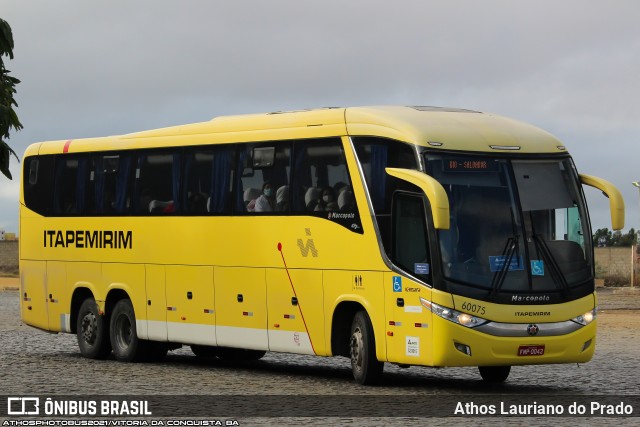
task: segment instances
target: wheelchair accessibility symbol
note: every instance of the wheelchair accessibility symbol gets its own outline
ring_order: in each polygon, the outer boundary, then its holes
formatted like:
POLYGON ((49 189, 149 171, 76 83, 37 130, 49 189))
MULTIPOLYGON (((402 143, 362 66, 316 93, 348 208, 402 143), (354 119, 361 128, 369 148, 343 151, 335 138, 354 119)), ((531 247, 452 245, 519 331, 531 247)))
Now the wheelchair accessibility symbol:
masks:
POLYGON ((531 274, 534 276, 544 276, 544 262, 541 260, 531 260, 531 274))
POLYGON ((402 280, 401 276, 393 276, 393 292, 402 292, 402 280))

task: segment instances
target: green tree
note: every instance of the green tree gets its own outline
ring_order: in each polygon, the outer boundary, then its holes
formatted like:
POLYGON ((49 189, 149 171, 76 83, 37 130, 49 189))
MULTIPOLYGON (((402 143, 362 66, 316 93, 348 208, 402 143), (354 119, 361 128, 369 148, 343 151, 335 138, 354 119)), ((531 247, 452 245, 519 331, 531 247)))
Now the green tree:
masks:
POLYGON ((9 133, 12 128, 17 131, 23 128, 13 107, 18 105, 14 98, 16 91, 15 86, 21 82, 17 78, 10 76, 10 71, 5 68, 3 57, 6 56, 13 60, 13 52, 14 44, 12 32, 8 23, 4 20, 0 18, 0 170, 7 178, 12 179, 9 169, 10 156, 12 155, 19 161, 17 154, 3 139, 9 139, 9 133))
POLYGON ((606 228, 601 229, 597 229, 594 234, 593 237, 594 244, 598 246, 602 246, 606 247, 612 245, 612 232, 606 228))
POLYGON ((617 246, 629 247, 633 246, 636 242, 636 234, 635 230, 632 228, 625 234, 621 234, 621 235, 617 243, 617 246))
POLYGON ((594 244, 598 246, 603 246, 607 247, 614 246, 630 247, 637 243, 637 236, 636 232, 632 227, 627 233, 623 234, 620 230, 612 232, 606 228, 601 229, 597 229, 594 234, 593 237, 594 244))

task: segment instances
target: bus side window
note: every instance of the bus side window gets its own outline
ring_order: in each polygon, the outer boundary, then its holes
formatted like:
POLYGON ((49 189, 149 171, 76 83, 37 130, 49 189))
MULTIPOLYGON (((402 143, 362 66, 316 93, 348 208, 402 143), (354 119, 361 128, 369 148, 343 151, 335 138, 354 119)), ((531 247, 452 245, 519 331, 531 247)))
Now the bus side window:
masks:
POLYGON ((54 191, 54 213, 61 216, 78 214, 82 210, 84 199, 84 194, 80 194, 85 187, 85 183, 82 177, 83 163, 79 157, 66 155, 67 156, 58 156, 56 160, 54 191))
POLYGON ((95 208, 97 213, 105 215, 114 214, 121 214, 129 211, 130 203, 130 188, 132 164, 132 156, 128 154, 108 154, 96 156, 94 160, 95 175, 93 179, 95 183, 95 208))
POLYGON ((423 197, 404 193, 396 193, 393 200, 393 238, 391 258, 394 263, 409 273, 426 281, 430 275, 430 258, 424 201, 423 197))
POLYGON ((291 149, 288 143, 267 143, 265 144, 248 144, 243 147, 239 160, 239 170, 243 172, 239 174, 236 204, 236 212, 267 213, 287 212, 289 207, 288 199, 291 169, 291 149))
POLYGON ((136 181, 135 188, 135 212, 141 214, 172 214, 180 211, 179 200, 180 155, 175 153, 147 151, 140 153, 135 174, 136 181))
POLYGON ((392 194, 399 189, 408 189, 406 183, 390 176, 386 173, 385 168, 390 167, 403 168, 417 170, 418 166, 415 152, 410 145, 389 139, 373 137, 354 137, 354 144, 359 161, 364 174, 372 205, 374 209, 378 226, 385 251, 390 254, 391 242, 391 226, 390 219, 392 194))
POLYGON ((24 174, 26 178, 23 183, 24 198, 26 207, 41 215, 45 215, 50 213, 53 193, 52 188, 54 168, 54 155, 48 155, 46 156, 35 156, 25 159, 24 166, 24 174))
POLYGON ((218 214, 230 214, 233 168, 233 146, 215 148, 194 148, 188 149, 185 155, 185 183, 183 196, 185 213, 201 215, 209 213, 218 214))
POLYGON ((388 139, 369 137, 355 137, 354 144, 357 155, 365 176, 370 196, 376 215, 389 214, 391 196, 397 188, 397 181, 386 174, 385 167, 403 168, 417 170, 416 155, 410 145, 388 139))
POLYGON ((355 200, 347 167, 345 155, 341 141, 337 139, 326 139, 317 141, 301 142, 295 147, 294 174, 294 179, 292 195, 293 211, 297 213, 305 213, 333 211, 352 212, 356 210, 355 200))

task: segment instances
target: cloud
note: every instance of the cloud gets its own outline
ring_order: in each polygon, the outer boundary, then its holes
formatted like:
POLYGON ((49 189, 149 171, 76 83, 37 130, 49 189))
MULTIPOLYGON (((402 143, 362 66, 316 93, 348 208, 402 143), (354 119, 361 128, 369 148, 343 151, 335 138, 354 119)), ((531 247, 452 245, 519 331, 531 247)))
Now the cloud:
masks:
MULTIPOLYGON (((191 0, 187 3, 163 0, 115 1, 101 3, 72 0, 29 2, 4 0, 2 15, 12 26, 16 43, 15 59, 7 65, 22 82, 18 87, 19 115, 26 128, 8 141, 20 153, 33 141, 108 135, 205 120, 220 115, 314 107, 380 104, 418 104, 454 106, 494 112, 538 125, 559 136, 569 147, 580 170, 604 176, 619 186, 628 200, 628 216, 638 225, 635 202, 637 195, 629 183, 638 179, 632 155, 640 135, 639 107, 640 34, 637 30, 638 2, 604 2, 586 5, 583 1, 508 2, 499 0, 433 1, 332 0, 300 2, 293 0, 251 1, 217 1, 191 0)), ((604 226, 608 207, 605 201, 593 200, 593 226, 604 226)), ((16 193, 16 184, 0 181, 0 188, 11 187, 10 194, 16 193)))

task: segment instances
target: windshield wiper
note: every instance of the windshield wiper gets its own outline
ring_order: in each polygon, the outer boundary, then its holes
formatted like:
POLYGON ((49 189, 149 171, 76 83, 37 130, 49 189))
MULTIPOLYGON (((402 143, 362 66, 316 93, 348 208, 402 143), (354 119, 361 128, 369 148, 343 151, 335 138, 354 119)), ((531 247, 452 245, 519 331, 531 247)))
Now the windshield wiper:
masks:
POLYGON ((489 299, 495 296, 501 288, 505 280, 511 266, 511 262, 515 253, 518 263, 520 263, 519 250, 519 237, 517 234, 508 238, 502 253, 500 257, 504 262, 498 271, 495 272, 492 279, 491 288, 489 295, 489 299))

